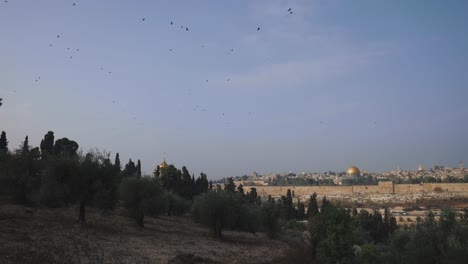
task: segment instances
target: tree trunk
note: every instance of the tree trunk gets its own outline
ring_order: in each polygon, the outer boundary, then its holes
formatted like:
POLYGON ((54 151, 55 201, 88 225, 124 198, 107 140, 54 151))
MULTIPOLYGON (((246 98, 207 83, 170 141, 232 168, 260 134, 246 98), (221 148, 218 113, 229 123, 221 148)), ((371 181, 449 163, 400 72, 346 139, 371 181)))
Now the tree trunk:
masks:
POLYGON ((144 213, 141 213, 138 218, 137 220, 138 226, 143 227, 144 227, 144 213))
POLYGON ((220 239, 222 239, 222 225, 220 220, 218 220, 220 219, 216 220, 215 227, 215 236, 219 238, 220 239))
POLYGON ((85 201, 81 201, 80 203, 79 216, 79 220, 81 223, 82 224, 86 224, 85 211, 85 201))

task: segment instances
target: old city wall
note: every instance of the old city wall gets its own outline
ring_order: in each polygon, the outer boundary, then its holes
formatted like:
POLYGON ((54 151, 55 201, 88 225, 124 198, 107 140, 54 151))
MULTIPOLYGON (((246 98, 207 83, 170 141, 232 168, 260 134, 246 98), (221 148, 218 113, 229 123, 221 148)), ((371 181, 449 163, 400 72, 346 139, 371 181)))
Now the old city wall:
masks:
POLYGON ((378 185, 341 186, 259 186, 245 187, 249 192, 251 188, 256 188, 258 195, 269 196, 267 195, 276 196, 286 195, 288 188, 298 196, 307 196, 311 195, 315 192, 318 195, 343 195, 366 194, 416 194, 440 192, 440 191, 458 194, 468 195, 468 183, 435 183, 413 184, 394 184, 391 182, 379 182, 378 185), (441 189, 436 189, 438 187, 441 189))
POLYGON ((423 191, 426 192, 437 192, 436 188, 439 187, 442 191, 446 192, 459 193, 468 193, 468 183, 426 183, 428 184, 423 184, 423 191))
POLYGON ((319 195, 348 195, 352 194, 352 186, 255 186, 251 187, 245 187, 248 188, 256 188, 258 195, 269 196, 267 195, 276 196, 286 195, 288 189, 294 191, 295 195, 300 196, 307 195, 305 196, 311 195, 315 192, 319 195))
POLYGON ((423 188, 421 184, 395 184, 394 187, 394 193, 397 194, 418 194, 423 192, 423 188))

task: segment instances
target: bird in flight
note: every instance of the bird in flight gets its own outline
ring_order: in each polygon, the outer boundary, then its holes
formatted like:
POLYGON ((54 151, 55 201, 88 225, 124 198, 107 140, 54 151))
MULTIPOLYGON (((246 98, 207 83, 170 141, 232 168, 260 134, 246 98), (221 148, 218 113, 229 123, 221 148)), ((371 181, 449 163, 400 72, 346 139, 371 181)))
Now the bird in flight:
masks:
MULTIPOLYGON (((4 99, 0 98, 0 106, 2 106, 2 100, 4 99)), ((5 2, 6 2, 6 1, 5 0, 5 2)))
POLYGON ((76 3, 73 3, 73 6, 76 6, 76 3))
POLYGON ((60 35, 57 35, 57 38, 60 38, 60 35))
POLYGON ((186 26, 185 30, 186 28, 186 31, 190 31, 189 30, 186 26))
POLYGON ((292 12, 291 11, 292 8, 289 8, 288 11, 288 12, 292 12))
POLYGON ((258 27, 257 30, 258 32, 260 29, 260 27, 258 27))
POLYGON ((147 18, 142 18, 143 23, 146 19, 147 18))
POLYGON ((173 22, 171 20, 170 25, 173 25, 173 22))

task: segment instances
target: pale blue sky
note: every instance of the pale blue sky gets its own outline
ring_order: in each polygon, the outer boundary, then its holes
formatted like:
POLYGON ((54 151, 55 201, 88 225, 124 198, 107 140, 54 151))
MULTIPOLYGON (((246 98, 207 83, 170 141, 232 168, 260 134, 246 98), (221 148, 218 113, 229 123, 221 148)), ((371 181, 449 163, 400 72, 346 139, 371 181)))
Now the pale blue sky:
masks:
POLYGON ((150 172, 166 151, 168 161, 179 167, 186 165, 192 173, 206 172, 210 178, 267 172, 343 171, 353 163, 364 170, 387 171, 399 165, 405 169, 415 169, 419 163, 427 167, 438 162, 455 167, 459 160, 468 161, 468 1, 291 1, 269 0, 204 1, 52 0, 10 0, 0 2, 0 96, 5 103, 0 109, 0 130, 6 130, 11 147, 16 147, 28 134, 32 144, 37 146, 45 133, 52 129, 58 138, 68 137, 78 142, 84 151, 94 147, 120 153, 122 161, 141 159, 144 171, 150 172), (293 15, 286 11, 292 7, 293 15))

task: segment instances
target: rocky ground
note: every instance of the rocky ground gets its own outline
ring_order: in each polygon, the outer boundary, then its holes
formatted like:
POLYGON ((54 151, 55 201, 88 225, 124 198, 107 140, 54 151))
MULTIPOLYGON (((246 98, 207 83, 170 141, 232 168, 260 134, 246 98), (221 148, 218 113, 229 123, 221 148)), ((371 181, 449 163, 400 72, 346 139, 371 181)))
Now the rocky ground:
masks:
POLYGON ((103 215, 91 209, 87 211, 88 224, 83 226, 77 223, 77 208, 61 209, 40 209, 8 204, 1 204, 0 209, 0 263, 189 263, 281 263, 285 262, 285 255, 291 250, 286 243, 269 239, 263 234, 252 235, 248 233, 232 232, 226 231, 223 241, 214 238, 209 230, 192 222, 189 217, 175 217, 145 218, 145 228, 138 228, 133 220, 124 216, 126 212, 118 210, 110 215, 103 215))

